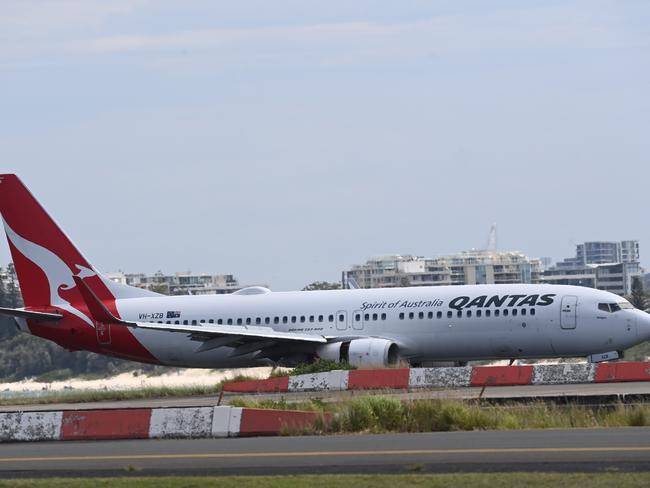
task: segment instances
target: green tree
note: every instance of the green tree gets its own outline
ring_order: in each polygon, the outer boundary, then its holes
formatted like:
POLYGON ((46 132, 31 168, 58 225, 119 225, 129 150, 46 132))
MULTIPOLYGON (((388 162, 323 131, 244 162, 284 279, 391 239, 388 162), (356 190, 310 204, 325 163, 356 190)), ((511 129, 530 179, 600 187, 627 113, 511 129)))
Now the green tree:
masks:
POLYGON ((341 284, 339 283, 323 281, 317 281, 310 284, 303 288, 303 291, 326 290, 336 290, 341 288, 341 284))
POLYGON ((632 281, 632 285, 631 294, 628 298, 631 304, 638 309, 645 311, 648 307, 648 297, 645 292, 641 278, 637 276, 635 276, 632 281))

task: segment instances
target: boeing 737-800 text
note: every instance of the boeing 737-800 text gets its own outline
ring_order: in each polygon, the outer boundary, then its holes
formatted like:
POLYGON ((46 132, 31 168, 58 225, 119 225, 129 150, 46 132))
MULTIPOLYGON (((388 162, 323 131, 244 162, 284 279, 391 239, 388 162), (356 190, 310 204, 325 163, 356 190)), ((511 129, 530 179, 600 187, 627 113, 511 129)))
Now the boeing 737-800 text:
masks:
POLYGON ((440 361, 588 356, 597 359, 616 359, 621 351, 650 338, 650 316, 615 294, 590 288, 537 284, 479 285, 288 292, 274 292, 262 287, 248 287, 230 295, 166 296, 109 281, 88 262, 14 174, 0 175, 0 210, 24 300, 24 309, 0 309, 0 313, 14 316, 21 330, 45 338, 71 350, 85 350, 143 362, 186 367, 216 368, 270 364, 291 364, 325 358, 361 366, 396 364, 401 359, 413 364, 440 361))

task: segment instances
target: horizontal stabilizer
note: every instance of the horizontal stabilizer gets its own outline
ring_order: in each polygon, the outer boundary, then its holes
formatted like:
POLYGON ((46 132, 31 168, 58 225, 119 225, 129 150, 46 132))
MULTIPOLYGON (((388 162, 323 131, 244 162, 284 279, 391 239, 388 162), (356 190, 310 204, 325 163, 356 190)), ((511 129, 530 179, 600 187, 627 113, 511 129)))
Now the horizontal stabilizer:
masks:
POLYGON ((41 321, 55 321, 63 318, 63 315, 56 313, 49 313, 28 311, 23 309, 18 309, 4 308, 0 307, 0 315, 6 315, 26 319, 41 321))

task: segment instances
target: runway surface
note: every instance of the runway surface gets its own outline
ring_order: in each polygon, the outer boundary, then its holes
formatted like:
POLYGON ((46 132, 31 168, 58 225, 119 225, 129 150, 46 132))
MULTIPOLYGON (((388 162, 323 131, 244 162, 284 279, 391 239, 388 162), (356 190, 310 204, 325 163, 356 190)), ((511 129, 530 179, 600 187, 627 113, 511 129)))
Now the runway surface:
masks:
MULTIPOLYGON (((538 385, 488 387, 483 391, 482 398, 507 400, 512 399, 569 398, 579 400, 587 400, 592 396, 597 402, 608 396, 615 400, 628 396, 650 396, 650 382, 628 382, 624 383, 606 383, 538 385)), ((313 398, 317 398, 327 402, 339 401, 361 396, 382 394, 404 400, 409 399, 443 398, 448 399, 477 399, 481 393, 483 388, 471 387, 454 389, 419 389, 410 391, 398 390, 372 390, 317 392, 289 392, 270 394, 253 394, 247 395, 225 394, 221 400, 221 405, 227 405, 235 398, 254 399, 283 399, 289 403, 307 401, 313 398)), ((209 396, 177 397, 154 399, 76 403, 65 403, 36 405, 0 406, 0 412, 26 411, 93 409, 102 408, 154 408, 196 406, 216 406, 219 400, 218 394, 209 396)))
POLYGON ((17 477, 236 474, 359 473, 538 471, 650 471, 650 427, 649 428, 495 431, 410 434, 218 439, 61 442, 0 444, 0 478, 17 477))

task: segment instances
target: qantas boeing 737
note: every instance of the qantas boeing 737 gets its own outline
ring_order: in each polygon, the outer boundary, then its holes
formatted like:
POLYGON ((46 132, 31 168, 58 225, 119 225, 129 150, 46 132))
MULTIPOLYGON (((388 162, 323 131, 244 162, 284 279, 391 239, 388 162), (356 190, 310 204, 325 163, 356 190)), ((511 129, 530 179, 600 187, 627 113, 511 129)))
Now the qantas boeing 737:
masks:
POLYGON ((70 350, 85 350, 143 362, 185 367, 217 368, 279 364, 290 365, 322 358, 343 361, 359 366, 390 366, 403 359, 413 365, 438 361, 591 356, 592 360, 618 359, 621 351, 650 338, 650 315, 634 308, 622 297, 592 288, 538 284, 479 285, 289 292, 274 292, 262 287, 248 287, 230 295, 166 296, 110 281, 90 264, 14 174, 0 175, 0 210, 25 305, 22 309, 0 309, 0 313, 14 317, 20 330, 48 339, 70 350))

